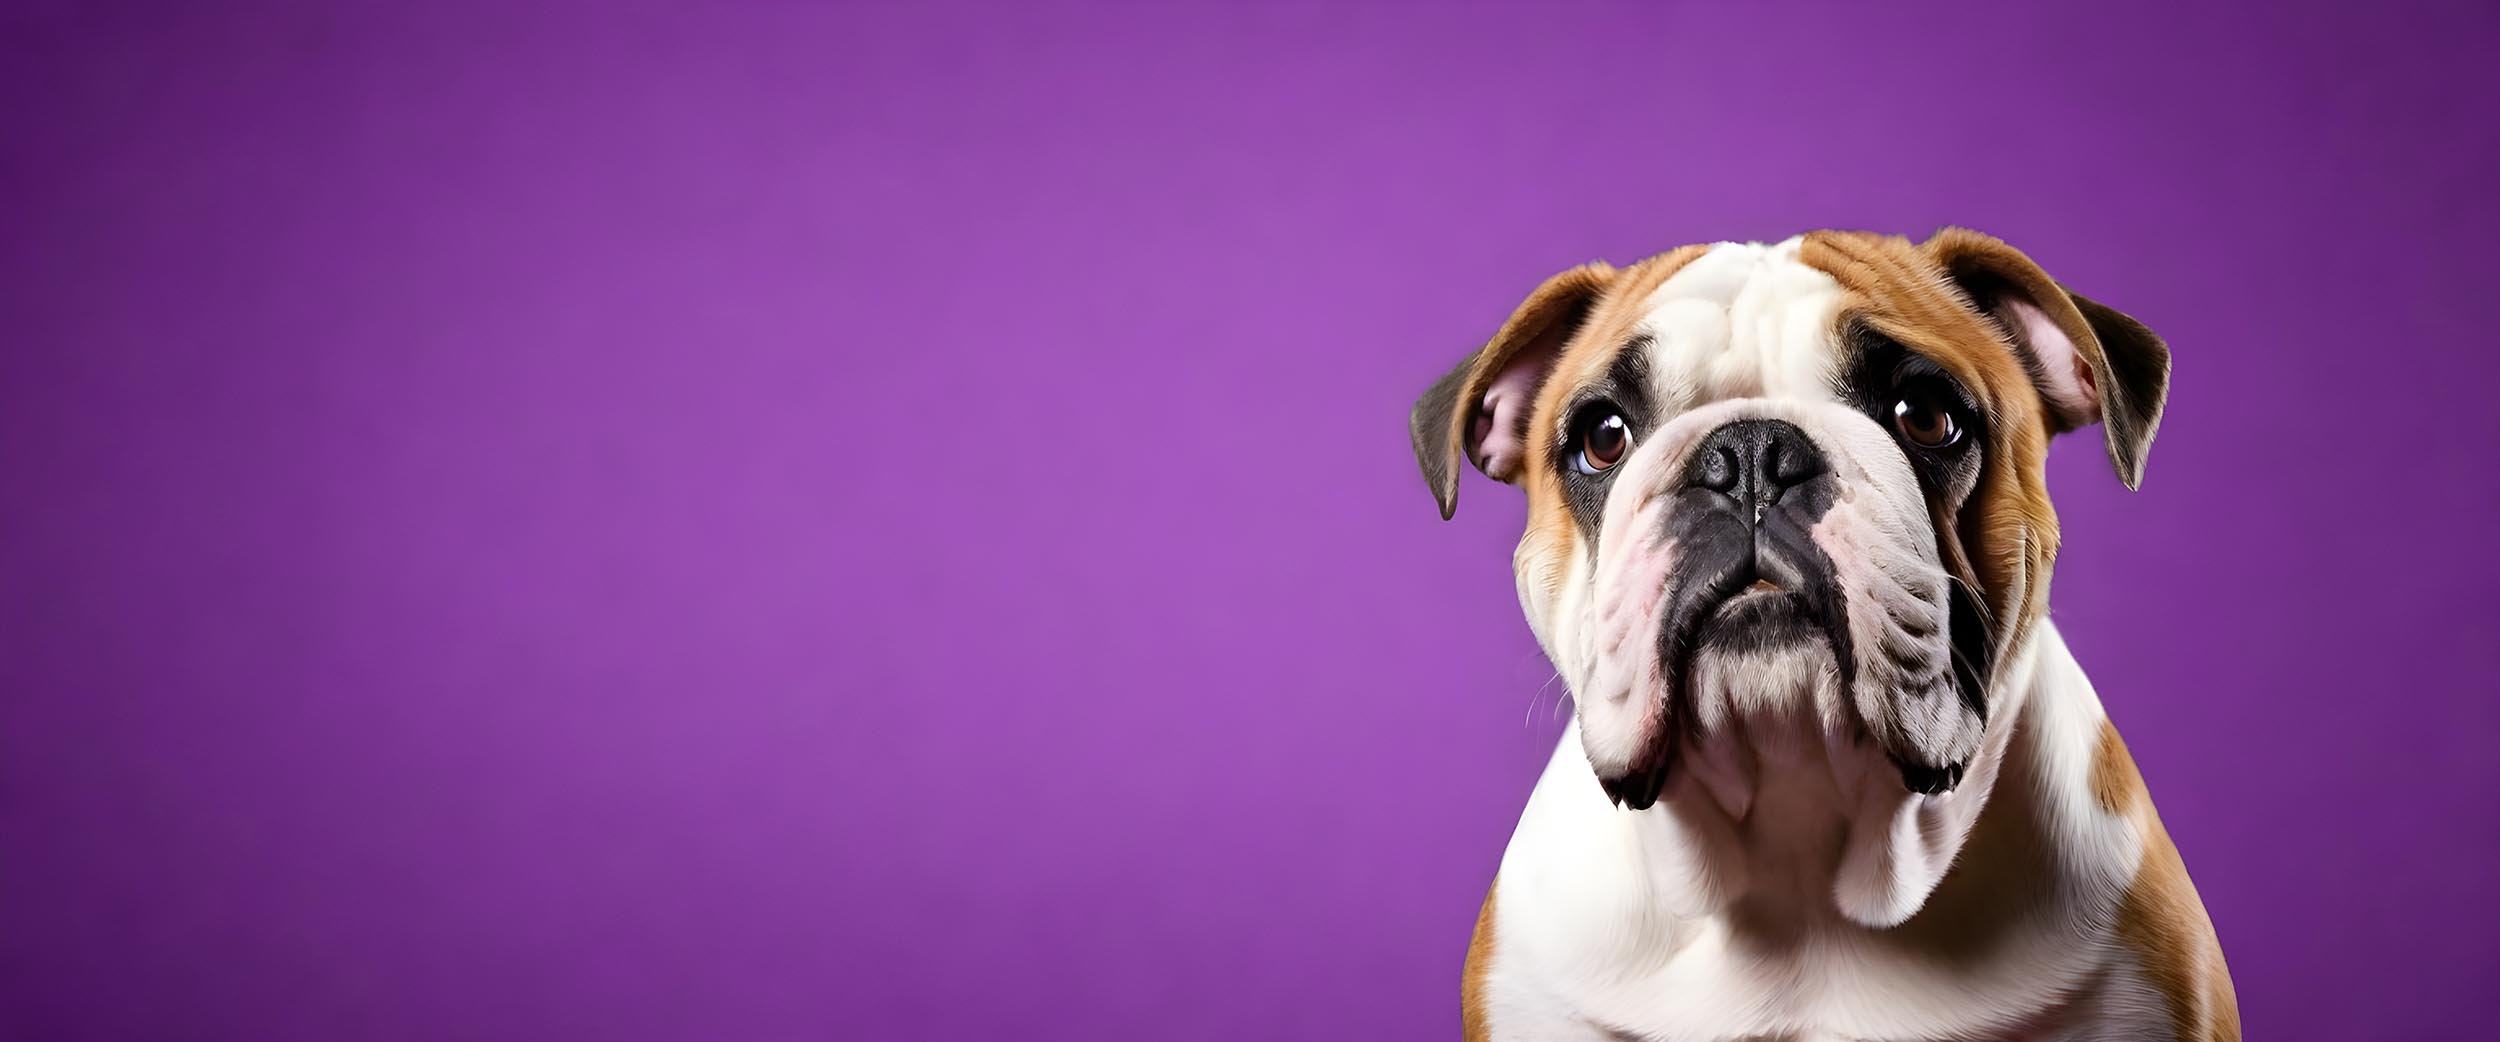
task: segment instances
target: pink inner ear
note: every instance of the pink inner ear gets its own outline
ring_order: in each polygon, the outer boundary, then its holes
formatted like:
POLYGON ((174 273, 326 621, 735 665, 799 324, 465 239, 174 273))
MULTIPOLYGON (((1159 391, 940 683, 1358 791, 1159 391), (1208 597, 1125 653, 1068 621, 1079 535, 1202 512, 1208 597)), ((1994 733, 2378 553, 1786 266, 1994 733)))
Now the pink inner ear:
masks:
POLYGON ((1542 359, 1530 351, 1506 365, 1488 386, 1480 402, 1469 448, 1482 472, 1499 481, 1515 482, 1525 462, 1526 448, 1520 434, 1533 399, 1542 359))
POLYGON ((2074 342, 2043 311, 2027 301, 2018 298, 2006 300, 2002 305, 2016 324, 2040 366, 2043 377, 2043 394, 2068 427, 2086 426, 2100 421, 2100 408, 2092 374, 2074 342))

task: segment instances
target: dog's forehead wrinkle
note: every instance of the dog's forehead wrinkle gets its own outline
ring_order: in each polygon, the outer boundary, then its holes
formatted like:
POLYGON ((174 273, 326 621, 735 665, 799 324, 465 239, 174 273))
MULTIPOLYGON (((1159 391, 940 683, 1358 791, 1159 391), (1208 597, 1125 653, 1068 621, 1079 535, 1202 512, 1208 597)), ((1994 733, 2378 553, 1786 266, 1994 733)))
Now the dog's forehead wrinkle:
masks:
POLYGON ((1635 330, 1650 363, 1650 391, 1667 409, 1680 410, 1731 398, 1829 399, 1836 344, 1834 325, 1842 289, 1829 275, 1798 260, 1799 239, 1772 244, 1720 242, 1657 287, 1644 302, 1635 330))

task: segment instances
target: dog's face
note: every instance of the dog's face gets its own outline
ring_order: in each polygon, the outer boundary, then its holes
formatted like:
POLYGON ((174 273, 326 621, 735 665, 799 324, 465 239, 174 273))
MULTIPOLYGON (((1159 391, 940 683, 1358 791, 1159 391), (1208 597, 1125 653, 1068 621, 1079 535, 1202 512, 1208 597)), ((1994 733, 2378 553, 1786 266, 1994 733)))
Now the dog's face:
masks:
POLYGON ((1670 775, 1728 728, 1801 721, 1827 741, 1867 748, 1898 767, 1896 794, 1937 794, 1957 787, 1989 729, 1995 673, 2041 613, 2059 537, 2043 474, 2050 436, 2101 422, 2112 460, 2129 488, 2138 480, 2167 386, 2168 352, 2143 325, 2065 290, 2020 253, 1989 237, 1951 229, 1924 244, 1857 233, 1816 232, 1780 243, 1685 247, 1620 270, 1596 264, 1561 273, 1537 289, 1491 342, 1429 390, 1412 415, 1416 451, 1446 517, 1453 510, 1459 457, 1527 493, 1529 522, 1514 557, 1520 597, 1532 628, 1574 695, 1587 756, 1610 795, 1638 810, 1656 802, 1670 775))

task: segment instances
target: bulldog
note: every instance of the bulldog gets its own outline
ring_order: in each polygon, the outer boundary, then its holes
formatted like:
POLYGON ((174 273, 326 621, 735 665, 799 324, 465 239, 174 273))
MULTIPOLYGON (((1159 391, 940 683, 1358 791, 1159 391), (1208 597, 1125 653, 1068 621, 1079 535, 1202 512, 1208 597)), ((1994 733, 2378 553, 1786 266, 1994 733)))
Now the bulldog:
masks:
POLYGON ((1559 273, 1534 290, 1487 343, 1428 389, 1410 414, 1414 450, 1445 520, 1454 510, 1461 460, 1526 494, 1528 520, 1512 561, 1527 622, 1574 699, 1573 720, 1529 799, 1479 914, 1462 977, 1465 1038, 1557 1040, 2238 1040, 2234 991, 2208 917, 2097 694, 2046 614, 2060 536, 2043 469, 2051 437, 2097 424, 2121 482, 2136 488, 2165 403, 2169 351, 2145 325, 2069 290, 2008 244, 1953 228, 1923 243, 1865 233, 1818 231, 1779 242, 1691 245, 1618 269, 1598 262, 1559 273))

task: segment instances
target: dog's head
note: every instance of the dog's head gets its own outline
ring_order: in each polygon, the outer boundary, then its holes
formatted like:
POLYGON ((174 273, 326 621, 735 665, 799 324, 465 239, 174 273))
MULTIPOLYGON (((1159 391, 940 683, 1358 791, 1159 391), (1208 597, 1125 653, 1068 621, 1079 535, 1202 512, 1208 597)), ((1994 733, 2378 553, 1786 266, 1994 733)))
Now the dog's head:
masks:
POLYGON ((1598 263, 1557 274, 1533 292, 1492 339, 1427 391, 1412 412, 1413 446, 1445 518, 1454 510, 1460 458, 1528 495, 1527 527, 1514 556, 1520 597, 1532 628, 1574 695, 1587 757, 1610 795, 1637 809, 1650 807, 1679 765, 1724 729, 1775 718, 1801 722, 1897 766, 1880 780, 1904 798, 1953 790, 1989 734, 1996 674, 2042 613, 2059 533, 2044 481, 2049 438, 2098 422, 2121 480, 2135 487, 2160 416, 2170 367, 2166 347, 2142 324, 2065 289, 2017 250, 1984 235, 1952 228, 1923 243, 1859 233, 1816 232, 1780 243, 1688 246, 1619 270, 1598 263))

